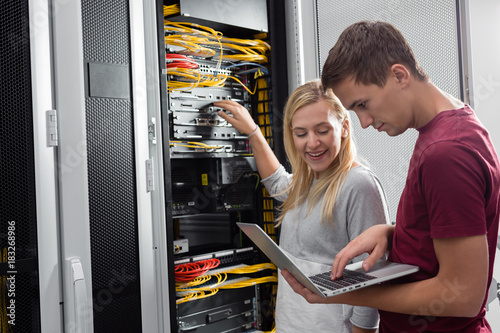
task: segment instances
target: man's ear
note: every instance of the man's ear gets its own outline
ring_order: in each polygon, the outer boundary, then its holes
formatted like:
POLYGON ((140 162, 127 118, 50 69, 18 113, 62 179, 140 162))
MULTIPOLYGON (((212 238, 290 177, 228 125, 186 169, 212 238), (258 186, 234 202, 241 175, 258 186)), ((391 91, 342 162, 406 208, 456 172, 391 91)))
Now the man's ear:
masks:
POLYGON ((395 79, 397 83, 402 84, 405 86, 407 85, 411 74, 410 72, 404 65, 400 64, 395 64, 393 65, 392 65, 390 70, 391 76, 395 79))

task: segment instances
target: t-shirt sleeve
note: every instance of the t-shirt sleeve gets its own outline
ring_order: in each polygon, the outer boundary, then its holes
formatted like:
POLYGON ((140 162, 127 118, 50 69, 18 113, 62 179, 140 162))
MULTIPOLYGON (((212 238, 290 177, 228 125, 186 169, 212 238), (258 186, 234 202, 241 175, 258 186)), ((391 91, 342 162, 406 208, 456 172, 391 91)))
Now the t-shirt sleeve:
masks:
MULTIPOLYGON (((374 225, 389 223, 390 220, 385 195, 381 184, 377 177, 372 172, 363 168, 352 174, 347 185, 348 186, 346 195, 348 195, 347 214, 349 241, 351 241, 364 231, 374 225)), ((355 306, 352 313, 350 320, 353 325, 366 329, 374 329, 378 327, 379 319, 378 311, 372 308, 355 306)), ((364 254, 353 259, 353 262, 364 260, 369 254, 364 254)))
POLYGON ((292 174, 288 173, 281 164, 276 171, 271 175, 261 180, 264 185, 271 196, 274 196, 275 199, 279 201, 283 201, 287 198, 287 193, 282 193, 286 190, 290 183, 292 178, 292 174))
POLYGON ((485 199, 486 183, 482 168, 476 152, 468 147, 456 142, 441 142, 433 145, 423 152, 420 169, 421 178, 420 184, 428 210, 432 238, 460 237, 486 234, 485 199))
MULTIPOLYGON (((349 241, 351 241, 367 229, 374 225, 389 223, 390 220, 385 195, 381 183, 375 175, 370 171, 364 168, 364 172, 359 172, 350 180, 348 192, 349 200, 347 206, 347 221, 348 225, 349 241)), ((367 256, 363 256, 353 261, 358 261, 363 259, 367 256)))
POLYGON ((374 329, 378 328, 379 322, 379 317, 378 310, 372 308, 366 307, 357 306, 353 308, 353 313, 350 319, 351 323, 356 326, 365 329, 374 329))

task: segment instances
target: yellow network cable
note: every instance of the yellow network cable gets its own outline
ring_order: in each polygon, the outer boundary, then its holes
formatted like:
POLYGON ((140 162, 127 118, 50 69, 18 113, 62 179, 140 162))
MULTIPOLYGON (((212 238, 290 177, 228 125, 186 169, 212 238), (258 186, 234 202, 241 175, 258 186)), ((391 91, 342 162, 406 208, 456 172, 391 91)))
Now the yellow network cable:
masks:
POLYGON ((214 29, 193 23, 185 22, 173 22, 165 20, 165 30, 175 30, 175 28, 180 29, 189 33, 195 34, 200 34, 209 37, 214 36, 218 42, 220 49, 220 57, 216 67, 219 71, 222 60, 223 52, 223 47, 220 38, 222 37, 222 33, 214 30, 214 29))
POLYGON ((165 45, 173 45, 185 48, 183 51, 179 51, 179 53, 184 54, 200 57, 206 58, 214 56, 216 52, 212 49, 201 46, 200 44, 208 44, 208 39, 204 38, 200 38, 195 36, 183 35, 166 35, 165 38, 165 45))
MULTIPOLYGON (((242 280, 229 281, 224 284, 221 284, 225 281, 218 282, 214 285, 206 287, 191 288, 187 289, 176 288, 176 292, 179 293, 185 292, 188 294, 180 296, 182 301, 189 301, 194 300, 200 297, 194 298, 192 297, 200 294, 198 293, 204 293, 201 295, 205 295, 204 292, 208 291, 223 289, 234 289, 243 288, 256 285, 256 284, 271 283, 276 283, 278 280, 276 276, 264 276, 266 277, 254 278, 250 278, 242 280), (187 296, 186 300, 182 299, 187 296)), ((210 295, 206 295, 205 297, 212 296, 210 295)))
MULTIPOLYGON (((217 44, 220 48, 220 52, 215 72, 219 71, 222 60, 240 61, 258 63, 267 63, 267 58, 264 53, 270 49, 269 45, 261 40, 240 39, 223 37, 221 32, 216 31, 211 28, 192 23, 184 22, 177 22, 165 21, 165 31, 177 32, 176 34, 164 36, 166 45, 174 45, 184 48, 178 53, 199 57, 214 57, 216 52, 212 49, 204 46, 217 44), (236 51, 240 52, 240 54, 223 54, 224 47, 236 51), (214 38, 218 42, 213 42, 214 38)), ((252 91, 236 77, 219 74, 217 75, 210 75, 202 74, 195 69, 191 68, 179 68, 173 67, 167 69, 167 74, 172 76, 181 78, 181 80, 175 79, 168 80, 168 94, 173 90, 189 90, 195 87, 223 87, 228 78, 235 81, 244 87, 250 94, 254 94, 257 87, 252 91)), ((257 75, 262 75, 262 71, 258 70, 257 75)))
POLYGON ((261 63, 265 63, 269 60, 263 55, 251 54, 235 54, 233 55, 225 55, 221 58, 225 60, 236 61, 245 61, 261 63))
POLYGON ((179 4, 176 4, 168 6, 163 6, 163 12, 164 17, 172 15, 179 14, 180 12, 180 8, 179 4))
POLYGON ((202 291, 191 293, 176 300, 176 304, 180 304, 186 302, 204 298, 212 296, 216 294, 219 290, 220 289, 213 289, 208 291, 208 294, 204 291, 202 291))
MULTIPOLYGON (((268 85, 265 78, 258 78, 256 82, 256 86, 258 90, 257 119, 260 128, 264 136, 267 140, 271 147, 273 147, 272 136, 272 127, 269 109, 269 102, 268 85)), ((276 240, 274 226, 274 214, 273 199, 264 187, 262 188, 263 204, 263 213, 264 229, 275 242, 276 240)))
POLYGON ((265 54, 265 52, 269 51, 271 48, 269 44, 262 40, 257 38, 255 39, 242 39, 234 38, 222 37, 220 42, 229 42, 233 44, 235 44, 244 45, 257 51, 261 54, 265 54))
MULTIPOLYGON (((268 111, 268 102, 264 102, 268 100, 268 92, 266 88, 268 87, 267 82, 264 78, 259 78, 256 82, 256 86, 259 90, 258 95, 258 110, 257 108, 258 116, 258 122, 261 128, 266 128, 268 124, 267 120, 270 118, 266 118, 266 114, 268 111)), ((266 137, 266 133, 262 133, 265 135, 266 137)))
POLYGON ((185 143, 181 142, 179 143, 171 141, 170 142, 170 147, 183 147, 197 149, 219 149, 222 147, 220 146, 209 145, 199 142, 191 142, 185 143))
POLYGON ((238 83, 246 90, 251 94, 255 94, 256 89, 255 89, 252 91, 244 84, 237 78, 232 76, 228 76, 228 78, 229 78, 236 81, 238 83))
POLYGON ((213 36, 217 39, 222 38, 222 33, 211 28, 193 23, 185 22, 179 22, 165 21, 165 30, 175 30, 194 34, 198 34, 203 35, 208 37, 213 36))
MULTIPOLYGON (((267 57, 263 54, 255 51, 255 48, 234 44, 226 43, 222 43, 223 46, 234 51, 238 51, 242 54, 233 54, 229 55, 227 54, 222 56, 222 59, 227 60, 234 60, 254 62, 263 63, 267 63, 267 57)), ((208 42, 205 44, 209 45, 214 44, 214 42, 208 42)), ((263 50, 260 48, 256 48, 260 51, 263 50)))
POLYGON ((273 282, 277 282, 278 280, 276 276, 265 276, 267 277, 255 278, 226 284, 220 287, 220 289, 233 289, 242 288, 259 284, 273 282))
MULTIPOLYGON (((228 78, 235 81, 251 94, 255 94, 257 87, 256 85, 253 91, 252 91, 236 77, 222 74, 215 75, 201 74, 197 69, 185 68, 167 68, 167 75, 183 78, 186 81, 171 80, 173 79, 168 80, 168 94, 173 90, 189 90, 198 87, 224 87, 228 78)), ((262 72, 258 71, 256 75, 262 75, 262 72)))
POLYGON ((226 273, 231 274, 248 274, 257 272, 268 269, 275 270, 276 270, 276 266, 274 264, 270 263, 260 263, 262 264, 258 264, 240 267, 232 268, 227 268, 229 269, 222 272, 226 273))
POLYGON ((200 285, 205 283, 211 280, 212 275, 202 275, 204 276, 200 276, 191 281, 187 282, 176 282, 176 288, 183 289, 200 285))
POLYGON ((192 23, 184 22, 173 22, 165 20, 165 25, 164 29, 167 31, 174 31, 180 33, 196 35, 201 35, 211 39, 217 40, 219 46, 223 45, 230 48, 245 48, 245 53, 254 53, 265 54, 270 48, 269 44, 259 39, 244 39, 230 38, 223 36, 221 32, 215 31, 214 29, 192 23))
POLYGON ((277 278, 275 274, 269 276, 257 278, 250 278, 242 280, 227 281, 228 274, 248 274, 257 272, 268 269, 276 271, 276 266, 271 263, 264 263, 260 264, 252 265, 241 267, 229 268, 223 272, 210 275, 205 275, 198 277, 191 281, 187 282, 176 282, 176 293, 182 296, 175 302, 178 304, 214 295, 219 289, 231 289, 242 288, 259 284, 271 282, 277 282, 277 278), (214 277, 218 280, 214 283, 204 287, 199 286, 209 282, 214 277), (184 295, 183 293, 188 293, 184 295))
POLYGON ((179 40, 178 34, 174 39, 166 35, 166 43, 181 46, 187 49, 189 54, 207 57, 210 57, 212 52, 200 45, 196 47, 189 43, 195 42, 201 44, 209 45, 218 44, 220 49, 219 61, 216 68, 220 69, 221 60, 251 61, 249 62, 265 63, 268 61, 266 56, 264 55, 266 51, 270 50, 270 46, 264 41, 257 39, 240 39, 223 37, 221 32, 216 31, 211 28, 192 23, 184 22, 175 22, 165 21, 165 30, 178 32, 191 35, 185 35, 185 41, 179 40), (223 55, 223 47, 242 52, 242 54, 223 55), (200 38, 192 35, 202 35, 210 39, 217 39, 217 43, 200 38), (229 41, 232 43, 225 42, 229 41))
POLYGON ((222 75, 216 75, 218 76, 204 74, 200 73, 197 69, 183 68, 171 68, 166 70, 168 75, 176 76, 182 78, 187 81, 183 81, 169 80, 168 82, 169 88, 169 92, 175 89, 183 88, 204 87, 223 87, 228 76, 222 75))
MULTIPOLYGON (((167 73, 173 76, 177 76, 187 81, 168 80, 168 92, 181 89, 186 91, 195 87, 223 87, 228 77, 228 76, 220 74, 216 76, 212 75, 202 74, 195 69, 181 68, 170 68, 172 69, 167 69, 167 73)), ((238 83, 242 84, 238 79, 238 83)))
MULTIPOLYGON (((227 274, 223 273, 219 274, 211 275, 216 277, 217 278, 217 282, 216 282, 212 285, 204 287, 197 287, 195 288, 188 285, 192 282, 188 282, 186 283, 181 286, 176 286, 176 292, 185 292, 204 291, 211 290, 215 288, 219 288, 222 283, 226 281, 227 277, 227 274)), ((198 286, 197 282, 194 283, 198 286)), ((210 280, 209 278, 207 281, 210 280)), ((196 280, 199 278, 195 279, 196 280)))

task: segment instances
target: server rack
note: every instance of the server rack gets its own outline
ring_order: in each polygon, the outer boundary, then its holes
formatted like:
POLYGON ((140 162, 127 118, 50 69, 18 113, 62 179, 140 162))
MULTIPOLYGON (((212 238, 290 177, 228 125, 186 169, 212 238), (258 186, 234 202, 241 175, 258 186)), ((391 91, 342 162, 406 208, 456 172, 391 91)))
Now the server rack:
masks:
POLYGON ((154 269, 151 224, 151 205, 142 174, 146 174, 142 147, 148 144, 146 114, 137 89, 141 76, 145 74, 138 51, 130 46, 139 46, 144 38, 143 28, 135 26, 134 15, 143 17, 142 7, 137 2, 111 1, 102 4, 94 2, 64 2, 37 0, 2 5, 5 21, 0 30, 3 43, 1 68, 2 76, 2 127, 1 151, 2 197, 0 242, 2 246, 1 281, 1 332, 68 332, 159 331, 154 269), (120 90, 105 89, 114 83, 119 83, 120 90), (104 69, 110 69, 112 75, 101 75, 104 69))
POLYGON ((53 109, 53 97, 50 52, 50 32, 48 24, 48 1, 23 1, 0 5, 5 20, 0 29, 2 44, 0 71, 3 79, 1 84, 2 118, 1 124, 2 136, 0 140, 1 200, 0 244, 2 251, 2 259, 0 265, 0 331, 5 332, 21 332, 60 331, 62 322, 59 304, 63 298, 60 290, 61 278, 58 272, 59 252, 56 201, 55 152, 51 145, 55 137, 47 136, 49 127, 47 120, 51 119, 47 111, 53 109))
MULTIPOLYGON (((220 266, 210 271, 215 275, 218 269, 224 272, 238 265, 255 265, 267 261, 239 231, 234 222, 243 220, 258 223, 273 233, 274 203, 259 184, 259 178, 247 138, 217 116, 214 101, 228 99, 235 100, 251 111, 280 159, 283 154, 280 129, 272 126, 273 119, 281 119, 281 111, 287 95, 286 80, 286 63, 273 50, 286 48, 282 38, 276 37, 284 33, 283 8, 281 1, 257 1, 250 4, 243 1, 158 1, 158 53, 160 74, 161 126, 166 216, 168 287, 169 328, 171 332, 240 332, 258 329, 270 330, 273 323, 272 293, 274 283, 226 290, 223 283, 217 294, 195 300, 186 298, 175 281, 182 266, 214 259, 220 261, 220 266), (260 53, 263 61, 246 61, 230 46, 235 40, 243 45, 248 40, 270 45, 270 50, 260 53), (204 84, 187 79, 171 68, 176 68, 175 62, 182 68, 197 67, 198 71, 207 74, 201 80, 204 84), (194 40, 203 48, 197 52, 182 42, 194 40), (213 84, 213 78, 224 80, 224 84, 213 84), (257 71, 265 72, 260 78, 253 78, 257 71), (219 33, 224 46, 213 36, 219 33), (206 38, 205 42, 198 41, 196 37, 206 38)), ((272 275, 268 272, 243 275, 243 279, 256 279, 272 275)), ((228 274, 230 278, 242 279, 241 275, 228 274)), ((228 280, 227 285, 234 283, 228 280)))
MULTIPOLYGON (((235 250, 227 237, 218 246, 211 242, 190 246, 199 249, 181 257, 173 255, 175 216, 195 225, 200 214, 219 216, 223 229, 235 235, 234 219, 256 220, 262 213, 262 206, 255 210, 257 176, 250 156, 233 156, 226 149, 216 158, 209 154, 196 161, 212 186, 210 194, 225 200, 213 201, 198 212, 174 212, 172 190, 172 159, 169 152, 170 126, 183 126, 169 123, 168 102, 166 74, 160 69, 165 67, 164 46, 162 2, 116 0, 103 2, 83 1, 69 2, 28 0, 2 9, 7 19, 1 30, 1 39, 10 47, 3 49, 1 66, 3 75, 2 106, 5 111, 2 123, 2 186, 2 214, 1 244, 7 258, 0 264, 2 279, 2 301, 11 302, 9 294, 16 285, 16 327, 8 324, 7 308, 2 314, 2 328, 10 332, 65 332, 177 331, 180 317, 186 322, 193 319, 191 307, 195 302, 177 309, 174 283, 174 262, 210 254, 223 263, 259 263, 255 249, 245 245, 235 250), (16 231, 15 284, 7 281, 11 273, 8 245, 16 231), (213 175, 202 168, 221 171, 213 175)), ((228 291, 196 304, 198 311, 207 311, 213 324, 232 329, 234 325, 222 319, 228 316, 223 304, 230 303, 243 315, 234 317, 233 322, 247 330, 255 326, 258 308, 268 308, 255 287, 241 288, 244 296, 228 291)), ((286 94, 273 80, 273 108, 280 111, 286 94)), ((270 15, 282 5, 271 1, 262 3, 268 12, 264 20, 279 23, 280 13, 272 20, 270 15)), ((286 83, 286 63, 273 67, 269 76, 286 83)), ((194 125, 212 124, 213 120, 199 118, 194 125)), ((224 135, 239 136, 225 126, 224 135)), ((178 168, 188 160, 177 159, 178 168)), ((271 45, 279 45, 279 39, 271 39, 271 45)))

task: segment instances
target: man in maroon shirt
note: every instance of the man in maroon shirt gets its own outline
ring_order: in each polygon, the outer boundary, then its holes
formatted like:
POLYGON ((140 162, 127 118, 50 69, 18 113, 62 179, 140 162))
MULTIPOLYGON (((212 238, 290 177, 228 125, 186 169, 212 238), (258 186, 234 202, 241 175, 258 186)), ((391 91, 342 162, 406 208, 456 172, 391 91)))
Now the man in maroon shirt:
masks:
POLYGON ((407 42, 398 30, 388 23, 363 21, 352 25, 343 32, 330 52, 323 69, 322 80, 324 87, 332 89, 346 108, 355 111, 363 128, 371 126, 392 136, 398 135, 410 128, 418 129, 419 134, 410 163, 406 184, 399 203, 395 226, 381 225, 370 228, 353 241, 336 256, 332 269, 332 278, 339 277, 348 261, 365 252, 371 253, 362 265, 367 271, 389 249, 389 260, 420 266, 420 271, 394 283, 379 285, 324 299, 303 287, 287 271, 281 272, 294 289, 312 303, 341 303, 378 308, 381 316, 380 332, 492 332, 485 318, 485 306, 492 277, 500 214, 500 167, 499 160, 488 133, 468 105, 441 90, 434 85, 420 66, 407 42))

